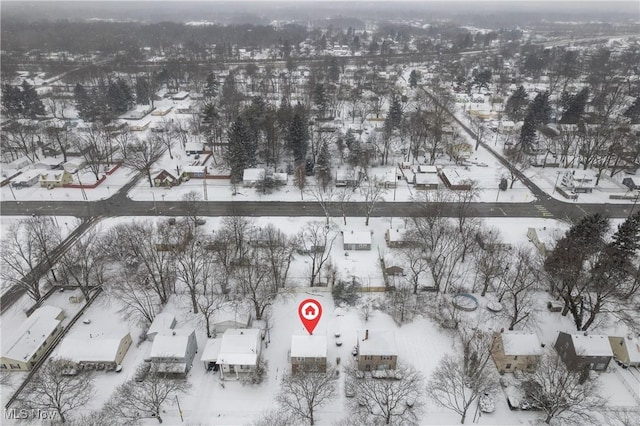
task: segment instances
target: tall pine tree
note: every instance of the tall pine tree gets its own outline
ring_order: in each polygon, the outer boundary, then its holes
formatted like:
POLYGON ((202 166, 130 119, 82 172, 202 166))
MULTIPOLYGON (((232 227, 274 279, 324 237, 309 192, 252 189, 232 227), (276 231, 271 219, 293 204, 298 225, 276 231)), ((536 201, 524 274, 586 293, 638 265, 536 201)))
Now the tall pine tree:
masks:
POLYGON ((296 166, 304 161, 307 154, 309 137, 306 113, 303 105, 299 104, 294 107, 292 117, 288 129, 287 139, 288 145, 292 152, 296 166))
POLYGON ((507 115, 511 120, 516 121, 520 121, 524 119, 529 102, 527 93, 523 86, 521 86, 510 96, 505 105, 505 111, 507 115))
POLYGON ((329 148, 327 142, 324 142, 321 146, 318 155, 315 166, 315 175, 318 182, 323 187, 321 188, 326 189, 330 182, 332 178, 331 163, 331 157, 329 152, 329 148))
POLYGON ((242 117, 238 117, 233 123, 228 132, 228 149, 226 153, 227 162, 231 172, 231 180, 234 184, 242 181, 244 169, 249 167, 249 160, 245 144, 249 138, 248 129, 242 117))
POLYGON ((537 94, 533 101, 531 105, 531 110, 536 124, 547 124, 551 119, 552 108, 549 102, 549 91, 545 91, 537 94))
POLYGON ((536 139, 536 122, 535 117, 532 110, 530 111, 525 118, 521 130, 519 142, 522 151, 527 154, 531 154, 535 151, 536 139))

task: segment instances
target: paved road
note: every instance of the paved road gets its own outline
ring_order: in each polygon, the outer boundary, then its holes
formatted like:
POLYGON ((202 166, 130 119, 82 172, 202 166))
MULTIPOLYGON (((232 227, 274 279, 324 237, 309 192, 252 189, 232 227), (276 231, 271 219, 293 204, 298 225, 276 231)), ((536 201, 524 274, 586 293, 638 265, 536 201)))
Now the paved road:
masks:
MULTIPOLYGON (((85 217, 152 216, 156 215, 169 216, 185 216, 189 207, 184 203, 176 201, 155 202, 149 201, 132 201, 125 197, 118 197, 94 202, 74 201, 2 201, 0 211, 2 215, 51 215, 85 217)), ((633 208, 633 204, 608 204, 562 203, 552 198, 528 203, 473 203, 469 215, 476 217, 500 217, 555 218, 560 219, 580 217, 592 212, 599 212, 613 218, 626 218, 633 208)), ((235 215, 250 216, 324 216, 324 212, 319 203, 313 201, 299 202, 255 201, 211 201, 195 203, 197 214, 201 216, 231 216, 235 215)), ((412 202, 381 202, 376 205, 372 217, 412 217, 424 215, 423 207, 419 204, 412 202)), ((345 206, 345 215, 352 217, 365 217, 364 203, 352 202, 345 206)), ((443 203, 443 216, 457 216, 460 203, 443 203)), ((334 217, 343 216, 341 205, 336 203, 329 206, 329 214, 334 217)))

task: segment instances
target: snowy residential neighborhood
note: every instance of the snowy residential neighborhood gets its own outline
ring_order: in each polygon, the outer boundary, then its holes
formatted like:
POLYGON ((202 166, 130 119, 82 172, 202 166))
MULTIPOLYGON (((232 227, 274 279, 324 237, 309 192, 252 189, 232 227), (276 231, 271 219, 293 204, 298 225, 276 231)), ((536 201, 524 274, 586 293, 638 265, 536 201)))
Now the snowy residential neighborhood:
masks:
POLYGON ((334 2, 294 0, 287 2, 2 2, 0 140, 0 424, 147 425, 155 424, 288 426, 307 425, 640 425, 640 10, 635 2, 536 3, 334 2))

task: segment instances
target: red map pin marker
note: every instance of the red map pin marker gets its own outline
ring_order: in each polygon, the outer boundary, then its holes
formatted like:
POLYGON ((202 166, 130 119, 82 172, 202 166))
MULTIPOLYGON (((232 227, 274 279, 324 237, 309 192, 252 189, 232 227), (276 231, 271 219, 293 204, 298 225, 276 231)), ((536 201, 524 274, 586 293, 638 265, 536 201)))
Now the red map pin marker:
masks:
POLYGON ((319 302, 313 299, 306 299, 300 303, 298 310, 299 316, 304 326, 309 333, 312 334, 319 321, 321 317, 322 312, 322 308, 319 302))

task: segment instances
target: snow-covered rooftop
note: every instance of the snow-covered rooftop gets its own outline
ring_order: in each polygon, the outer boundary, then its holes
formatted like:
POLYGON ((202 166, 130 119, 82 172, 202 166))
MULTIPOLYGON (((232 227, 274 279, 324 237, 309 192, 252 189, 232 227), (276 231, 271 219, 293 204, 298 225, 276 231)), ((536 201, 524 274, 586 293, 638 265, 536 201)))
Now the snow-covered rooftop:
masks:
POLYGON ((541 343, 536 334, 513 332, 504 332, 502 335, 503 346, 505 355, 519 356, 530 355, 537 355, 541 353, 541 343))
POLYGON ((222 341, 221 337, 216 339, 208 339, 202 354, 201 361, 206 362, 217 362, 221 347, 222 341))
POLYGON ((434 173, 418 173, 414 175, 415 177, 415 183, 419 185, 439 185, 440 183, 440 179, 438 175, 434 173))
POLYGON ((175 326, 176 320, 175 315, 171 313, 159 313, 154 319, 147 332, 147 336, 148 335, 161 332, 161 331, 173 328, 175 326))
POLYGON ((388 241, 391 242, 404 242, 405 240, 405 230, 403 229, 394 229, 392 228, 387 230, 388 241))
POLYGON ((371 233, 368 231, 359 231, 355 230, 345 229, 343 232, 344 244, 371 244, 371 233))
POLYGON ((291 339, 291 351, 290 353, 291 357, 300 357, 309 358, 322 357, 326 358, 327 354, 327 340, 325 335, 293 335, 291 339))
POLYGON ((604 335, 593 335, 575 334, 571 334, 571 336, 574 346, 577 355, 588 356, 612 356, 613 354, 608 337, 604 335))
POLYGON ((58 349, 57 353, 58 357, 68 359, 75 362, 114 362, 116 358, 122 340, 128 336, 128 332, 118 334, 114 334, 110 336, 88 337, 68 337, 64 339, 58 349))
POLYGON ((17 331, 8 338, 2 345, 2 356, 11 359, 25 362, 30 360, 33 356, 41 347, 59 325, 61 321, 56 318, 62 313, 62 309, 52 306, 46 305, 37 309, 18 327, 17 331))
POLYGON ((359 334, 359 354, 362 356, 370 355, 381 356, 397 356, 397 351, 394 333, 389 330, 368 330, 359 334))
POLYGON ((187 353, 189 339, 190 335, 194 334, 194 329, 169 329, 161 331, 158 334, 154 339, 151 351, 150 358, 184 358, 187 353))
POLYGON ((249 169, 244 169, 243 174, 243 180, 246 181, 257 181, 264 180, 265 178, 266 173, 265 169, 261 168, 247 168, 249 169))
POLYGON ((260 338, 259 336, 260 330, 256 329, 228 329, 224 333, 218 358, 218 364, 243 365, 255 365, 260 351, 259 342, 260 338))

